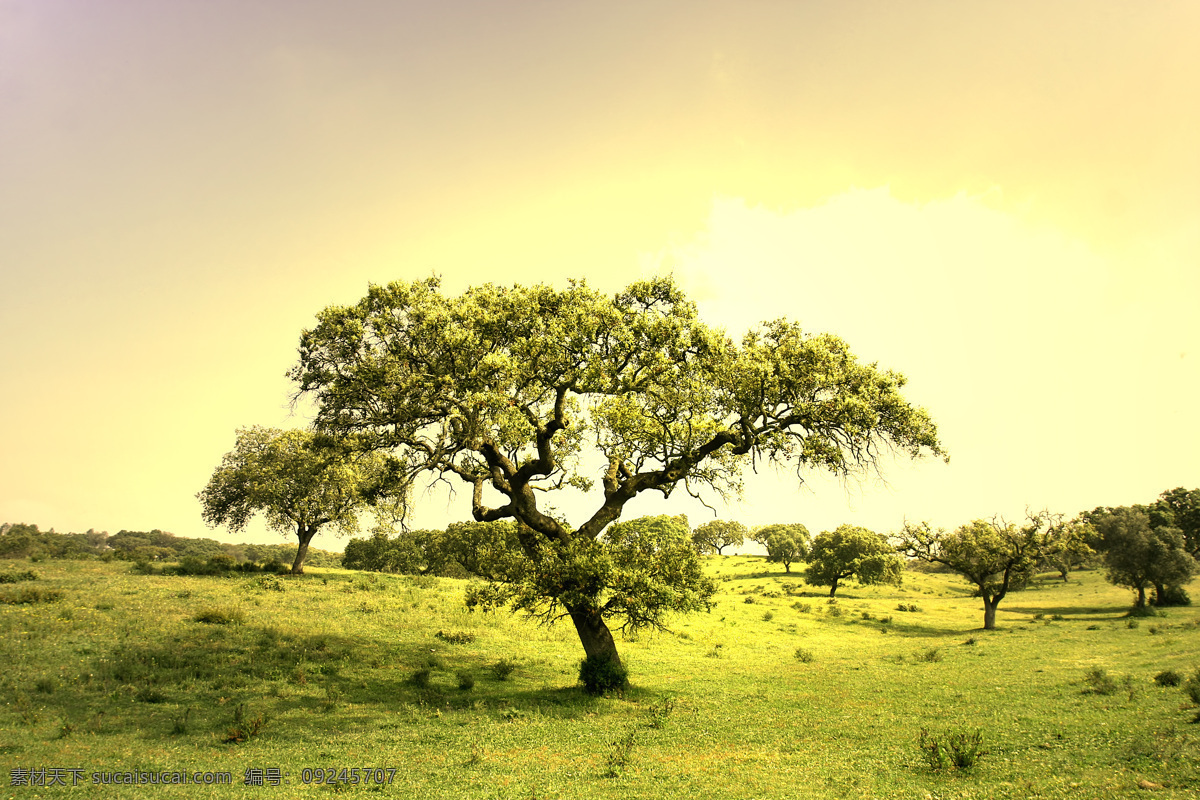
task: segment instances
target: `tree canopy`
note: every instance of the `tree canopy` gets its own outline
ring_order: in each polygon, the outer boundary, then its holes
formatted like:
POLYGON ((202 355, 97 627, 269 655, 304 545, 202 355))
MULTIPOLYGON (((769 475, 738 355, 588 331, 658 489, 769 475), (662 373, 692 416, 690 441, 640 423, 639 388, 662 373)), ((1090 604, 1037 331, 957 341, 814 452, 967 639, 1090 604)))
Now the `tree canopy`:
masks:
POLYGON ((743 543, 748 532, 746 526, 736 521, 715 519, 698 526, 691 536, 697 551, 703 554, 714 552, 720 555, 726 546, 738 547, 743 543))
POLYGON ((593 547, 629 501, 648 490, 668 496, 679 487, 697 497, 738 494, 744 468, 754 460, 789 466, 801 481, 809 469, 843 474, 874 466, 884 452, 944 455, 929 414, 903 400, 904 377, 858 361, 843 341, 832 335, 805 335, 795 323, 777 319, 747 333, 738 344, 698 319, 696 309, 670 278, 642 281, 609 298, 576 281, 566 288, 482 285, 450 298, 433 279, 373 287, 357 305, 328 307, 301 337, 298 363, 291 372, 300 393, 316 401, 318 429, 359 450, 387 452, 395 475, 408 483, 425 476, 462 482, 470 488, 472 516, 478 522, 512 519, 519 524, 520 553, 532 566, 555 562, 558 584, 541 584, 547 600, 560 603, 574 622, 587 656, 620 661, 604 617, 614 609, 605 598, 631 576, 601 571, 593 547), (593 510, 571 523, 541 504, 540 492, 568 487, 600 490, 593 510))
POLYGON ((808 550, 807 565, 804 575, 806 582, 815 586, 830 586, 830 597, 834 597, 840 580, 853 578, 863 585, 886 584, 899 584, 902 578, 903 563, 885 537, 866 528, 852 525, 842 525, 833 531, 822 532, 812 542, 808 550))
POLYGON ((1169 605, 1182 590, 1181 585, 1197 572, 1197 563, 1188 551, 1185 537, 1180 529, 1170 526, 1151 527, 1150 516, 1140 508, 1121 507, 1104 512, 1093 512, 1091 518, 1098 534, 1108 579, 1116 585, 1130 587, 1135 593, 1135 606, 1142 609, 1146 604, 1146 588, 1155 587, 1156 605, 1169 605))
POLYGON ((780 563, 784 566, 785 572, 790 573, 790 564, 803 560, 807 557, 810 534, 804 525, 797 523, 776 523, 756 528, 751 537, 766 548, 768 561, 780 563))
POLYGON ((949 533, 942 529, 934 530, 926 523, 915 524, 907 523, 897 537, 900 550, 908 556, 947 567, 975 585, 984 603, 984 629, 995 629, 996 609, 1008 592, 1025 584, 1063 531, 1061 518, 1044 511, 1030 514, 1021 526, 998 519, 973 521, 949 533))
POLYGON ((226 525, 233 533, 242 530, 256 514, 261 514, 270 528, 282 533, 296 533, 300 544, 291 571, 301 574, 311 539, 327 524, 346 534, 357 531, 359 514, 373 501, 372 488, 380 485, 383 466, 378 457, 365 458, 319 442, 311 431, 283 430, 255 426, 238 431, 234 450, 227 453, 205 487, 197 496, 201 502, 203 519, 210 526, 226 525))

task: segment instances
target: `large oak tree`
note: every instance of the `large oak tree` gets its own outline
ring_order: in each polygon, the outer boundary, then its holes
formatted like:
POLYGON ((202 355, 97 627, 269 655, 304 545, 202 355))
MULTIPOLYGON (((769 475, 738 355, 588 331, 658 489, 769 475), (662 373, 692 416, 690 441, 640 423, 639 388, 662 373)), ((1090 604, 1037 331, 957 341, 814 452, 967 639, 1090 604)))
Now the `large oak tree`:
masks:
MULTIPOLYGON (((454 298, 441 293, 438 279, 373 287, 357 305, 328 307, 301 337, 299 361, 291 373, 300 394, 316 400, 318 429, 359 449, 389 452, 399 473, 414 482, 423 476, 460 482, 470 488, 472 516, 479 521, 516 520, 522 557, 558 581, 540 580, 546 604, 561 607, 574 624, 588 658, 620 661, 606 617, 628 612, 627 606, 605 602, 611 587, 629 584, 620 562, 593 558, 594 546, 631 500, 645 492, 731 495, 740 492, 743 469, 756 461, 789 466, 801 480, 809 469, 843 474, 875 465, 882 453, 895 450, 911 457, 943 453, 931 417, 902 398, 903 376, 857 361, 844 342, 831 334, 807 335, 794 323, 778 319, 750 332, 738 343, 698 319, 696 309, 670 278, 642 281, 609 298, 575 281, 562 291, 548 286, 478 286, 454 298), (568 486, 597 490, 594 508, 576 520, 565 520, 542 505, 541 492, 568 486)), ((696 595, 682 605, 697 606, 705 599, 696 595)), ((670 564, 651 567, 670 576, 670 564)))

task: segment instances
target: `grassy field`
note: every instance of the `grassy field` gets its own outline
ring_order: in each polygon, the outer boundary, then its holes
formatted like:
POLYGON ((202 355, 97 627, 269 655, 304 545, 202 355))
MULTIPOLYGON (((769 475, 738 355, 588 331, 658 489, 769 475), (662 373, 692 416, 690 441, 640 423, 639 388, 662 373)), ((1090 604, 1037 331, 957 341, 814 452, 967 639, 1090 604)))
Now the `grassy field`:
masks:
POLYGON ((620 644, 635 686, 621 697, 590 698, 575 687, 581 649, 569 624, 542 629, 519 617, 466 612, 461 581, 329 571, 302 576, 174 577, 139 575, 121 562, 0 562, 0 572, 35 571, 37 579, 1 585, 0 759, 4 797, 306 797, 342 793, 424 798, 1004 798, 1195 797, 1200 785, 1200 726, 1182 689, 1156 685, 1154 676, 1170 668, 1188 677, 1200 666, 1200 611, 1187 607, 1136 620, 1125 617, 1131 597, 1090 571, 1011 595, 1000 606, 997 631, 982 632, 982 604, 953 576, 909 573, 902 588, 844 586, 836 603, 757 556, 708 558, 722 589, 713 613, 678 620, 674 633, 647 634, 620 644), (979 730, 986 753, 973 769, 932 771, 918 745, 922 727, 935 736, 979 730), (92 786, 93 773, 229 771, 231 785, 92 786), (13 786, 12 777, 54 768, 68 786, 13 786), (341 769, 366 768, 358 784, 304 782, 341 769))

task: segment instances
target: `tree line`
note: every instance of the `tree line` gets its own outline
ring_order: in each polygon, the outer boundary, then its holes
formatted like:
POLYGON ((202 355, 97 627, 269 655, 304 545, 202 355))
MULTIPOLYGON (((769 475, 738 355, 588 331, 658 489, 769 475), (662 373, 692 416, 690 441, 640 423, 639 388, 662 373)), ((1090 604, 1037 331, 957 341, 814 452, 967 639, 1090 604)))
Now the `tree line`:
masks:
MULTIPOLYGON (((296 553, 296 544, 230 544, 211 539, 179 536, 157 529, 146 531, 119 530, 116 534, 91 529, 84 533, 41 531, 37 524, 19 523, 5 523, 0 526, 0 558, 59 559, 98 559, 137 562, 181 562, 187 559, 203 562, 219 557, 220 562, 236 564, 251 563, 263 565, 292 562, 296 553)), ((340 564, 340 554, 313 549, 309 559, 318 566, 335 567, 340 564)))

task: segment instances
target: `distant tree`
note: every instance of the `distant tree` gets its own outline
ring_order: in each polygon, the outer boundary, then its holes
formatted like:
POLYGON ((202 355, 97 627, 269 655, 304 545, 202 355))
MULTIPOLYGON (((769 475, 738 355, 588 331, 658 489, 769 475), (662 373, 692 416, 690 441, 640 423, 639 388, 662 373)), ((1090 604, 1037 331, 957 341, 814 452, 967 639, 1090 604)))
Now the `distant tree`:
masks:
POLYGON ((805 559, 808 551, 809 533, 804 525, 797 523, 788 523, 784 524, 772 524, 755 528, 751 535, 752 539, 766 547, 768 561, 783 564, 786 573, 790 573, 791 564, 805 559))
POLYGON ((748 532, 746 526, 739 522, 718 519, 709 521, 696 528, 692 535, 692 541, 698 552, 702 554, 714 552, 721 556, 724 547, 729 546, 736 547, 742 545, 748 532))
POLYGON ((1149 587, 1155 587, 1156 604, 1173 605, 1183 585, 1197 572, 1197 563, 1187 550, 1182 530, 1169 526, 1151 527, 1149 515, 1143 509, 1122 507, 1100 514, 1093 513, 1094 525, 1098 534, 1109 581, 1116 585, 1128 587, 1135 592, 1135 608, 1143 608, 1146 604, 1146 592, 1149 587))
POLYGON ((829 596, 834 597, 840 580, 854 578, 859 584, 901 584, 904 563, 885 537, 861 526, 841 525, 835 530, 822 532, 811 542, 806 559, 808 565, 804 575, 806 582, 814 586, 830 586, 829 596))
POLYGON ((1064 582, 1068 582, 1070 572, 1092 562, 1097 554, 1089 542, 1096 541, 1097 535, 1091 524, 1080 517, 1065 524, 1044 555, 1044 565, 1058 572, 1064 582))
POLYGON ((376 459, 352 457, 340 448, 322 445, 310 432, 298 430, 285 431, 257 426, 238 431, 235 449, 227 454, 207 485, 197 496, 201 500, 203 520, 210 526, 226 525, 233 533, 242 530, 254 515, 261 513, 271 529, 284 533, 295 532, 299 543, 292 569, 293 574, 301 574, 311 540, 327 524, 346 534, 357 531, 358 516, 370 504, 372 489, 382 484, 382 464, 376 459))
POLYGON ((995 629, 997 608, 1008 592, 1025 584, 1060 534, 1062 527, 1061 517, 1044 512, 1028 514, 1025 523, 1020 526, 999 519, 973 521, 949 533, 942 529, 934 530, 926 523, 914 524, 906 523, 902 532, 897 535, 899 550, 907 556, 946 567, 974 584, 984 603, 984 630, 995 629))

